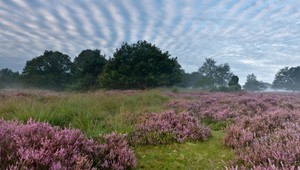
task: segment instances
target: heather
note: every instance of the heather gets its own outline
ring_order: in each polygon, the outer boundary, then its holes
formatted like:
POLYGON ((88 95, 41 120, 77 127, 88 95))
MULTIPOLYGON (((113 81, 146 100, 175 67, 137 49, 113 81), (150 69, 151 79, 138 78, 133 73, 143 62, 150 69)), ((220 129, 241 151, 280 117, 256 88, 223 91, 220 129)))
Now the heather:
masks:
POLYGON ((0 120, 0 144, 1 148, 0 153, 1 169, 72 169, 128 169, 136 166, 136 159, 134 153, 128 146, 124 136, 114 133, 103 136, 104 141, 103 143, 99 143, 91 139, 86 138, 83 133, 78 130, 54 127, 46 123, 41 123, 30 120, 25 124, 17 121, 8 121, 0 120))
POLYGON ((218 121, 223 120, 234 120, 242 116, 248 116, 261 115, 269 112, 276 111, 282 109, 289 111, 297 110, 300 109, 300 101, 299 97, 295 94, 284 93, 280 94, 272 93, 248 93, 244 92, 232 93, 218 93, 199 92, 195 93, 182 93, 178 95, 169 93, 168 95, 173 98, 167 105, 171 108, 178 110, 191 112, 196 116, 201 119, 206 118, 211 118, 218 121))
POLYGON ((146 114, 143 119, 136 127, 133 131, 130 138, 133 144, 164 144, 168 143, 177 142, 182 143, 186 141, 203 140, 207 139, 210 135, 210 129, 204 126, 194 117, 190 114, 186 112, 182 112, 177 114, 173 111, 167 111, 162 113, 158 113, 146 114))
POLYGON ((263 115, 256 115, 252 117, 243 117, 239 119, 238 120, 235 124, 229 127, 225 130, 226 134, 224 138, 224 144, 233 148, 238 148, 251 145, 251 144, 255 138, 259 138, 273 133, 277 131, 285 128, 286 121, 287 122, 293 122, 297 121, 300 117, 299 112, 294 111, 292 112, 288 112, 285 110, 278 110, 276 111, 270 112, 263 115))
POLYGON ((223 128, 225 133, 223 140, 224 145, 230 148, 234 149, 235 155, 230 169, 296 169, 300 168, 299 138, 300 110, 300 96, 296 93, 232 93, 215 93, 199 92, 195 93, 167 94, 173 98, 167 105, 172 108, 178 111, 188 111, 198 118, 204 123, 209 125, 209 127, 213 127, 217 124, 224 124, 223 128))
MULTIPOLYGON (((44 167, 44 163, 48 163, 46 169, 63 169, 66 165, 71 167, 107 169, 113 168, 118 169, 123 165, 129 168, 135 165, 140 169, 220 169, 228 167, 232 169, 297 169, 299 165, 299 125, 300 96, 296 93, 247 93, 243 92, 229 93, 186 92, 163 89, 145 91, 100 91, 84 93, 77 93, 41 91, 6 91, 0 94, 0 114, 3 119, 3 130, 8 133, 1 133, 1 145, 8 150, 1 150, 2 159, 6 158, 5 167, 18 168, 22 166, 32 167, 29 161, 20 161, 19 159, 36 161, 35 167, 44 167), (41 123, 41 133, 36 133, 37 139, 25 136, 7 135, 15 133, 15 127, 28 126, 28 121, 32 116, 33 124, 40 122, 48 122, 48 124, 41 123), (73 147, 63 147, 68 151, 56 149, 56 155, 50 157, 54 159, 49 162, 50 156, 36 157, 36 153, 41 154, 50 153, 61 144, 65 144, 63 135, 68 136, 68 142, 79 140, 83 143, 92 142, 86 146, 79 144, 73 147), (49 139, 35 145, 31 145, 38 139, 45 136, 49 139), (27 148, 28 152, 23 149, 22 153, 27 154, 22 157, 18 155, 18 147, 27 148), (17 137, 21 141, 30 141, 19 143, 13 142, 17 137), (56 137, 50 137, 54 130, 56 137), (118 135, 114 131, 128 135, 118 135), (90 152, 89 147, 97 148, 90 152), (132 159, 128 159, 128 155, 132 155, 132 159), (11 119, 20 121, 6 121, 11 119), (49 158, 45 161, 40 158, 49 158), (132 151, 127 143, 132 146, 132 151), (67 154, 67 159, 62 159, 67 154)), ((19 130, 23 134, 34 133, 23 128, 19 130)))

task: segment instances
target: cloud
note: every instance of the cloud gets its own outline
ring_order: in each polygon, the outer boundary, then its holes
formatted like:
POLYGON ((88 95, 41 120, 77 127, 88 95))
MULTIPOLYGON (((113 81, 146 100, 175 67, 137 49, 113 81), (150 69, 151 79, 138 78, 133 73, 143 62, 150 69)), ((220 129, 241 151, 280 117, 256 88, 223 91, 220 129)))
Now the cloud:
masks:
POLYGON ((275 74, 280 68, 287 66, 296 66, 300 61, 300 30, 299 23, 300 19, 299 0, 286 1, 280 0, 267 0, 263 1, 251 0, 226 0, 222 1, 214 0, 210 1, 206 0, 201 1, 195 0, 178 1, 168 0, 137 0, 69 0, 61 1, 57 0, 49 1, 34 0, 30 1, 14 0, 10 1, 0 1, 0 68, 8 67, 21 72, 27 60, 42 54, 44 50, 59 50, 73 58, 85 49, 93 49, 97 48, 109 56, 124 42, 132 43, 143 39, 155 44, 164 51, 169 51, 172 56, 177 57, 180 63, 187 72, 196 71, 206 58, 212 57, 219 63, 229 63, 233 72, 239 76, 242 83, 244 83, 247 75, 253 73, 260 79, 271 83, 275 74))

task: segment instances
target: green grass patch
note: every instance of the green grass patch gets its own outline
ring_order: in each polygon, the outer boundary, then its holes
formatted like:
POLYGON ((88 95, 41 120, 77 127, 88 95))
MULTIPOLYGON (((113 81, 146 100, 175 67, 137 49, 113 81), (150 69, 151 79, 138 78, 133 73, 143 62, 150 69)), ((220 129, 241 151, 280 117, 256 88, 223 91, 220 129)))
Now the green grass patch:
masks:
POLYGON ((95 137, 100 134, 116 131, 122 133, 127 133, 131 131, 136 122, 138 115, 153 112, 160 112, 165 110, 165 103, 169 101, 169 98, 161 94, 160 90, 149 90, 147 91, 100 91, 85 93, 66 93, 50 96, 52 95, 41 96, 43 95, 30 95, 18 96, 14 95, 8 96, 0 102, 0 117, 7 120, 14 119, 25 121, 27 121, 30 117, 37 121, 46 121, 53 125, 64 127, 80 128, 87 136, 95 137))
POLYGON ((216 169, 224 169, 224 166, 229 165, 229 161, 232 160, 234 155, 232 151, 224 146, 222 143, 222 139, 224 135, 224 131, 212 131, 212 135, 207 141, 201 142, 188 142, 183 144, 173 143, 175 144, 152 146, 150 145, 138 146, 134 148, 137 156, 138 162, 138 169, 151 169, 155 170, 170 169, 197 169, 201 170, 216 169))
POLYGON ((202 118, 201 122, 206 125, 212 130, 217 131, 223 130, 227 127, 231 125, 233 122, 229 120, 220 120, 218 121, 212 118, 206 117, 204 118, 202 118))

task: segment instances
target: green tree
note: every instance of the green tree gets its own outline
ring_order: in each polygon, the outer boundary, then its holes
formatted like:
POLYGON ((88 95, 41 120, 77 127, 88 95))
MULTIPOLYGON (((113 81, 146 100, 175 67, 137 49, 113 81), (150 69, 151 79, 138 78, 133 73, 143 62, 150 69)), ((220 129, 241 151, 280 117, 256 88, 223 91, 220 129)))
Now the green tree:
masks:
POLYGON ((105 58, 105 55, 102 55, 100 50, 94 50, 86 49, 88 50, 83 50, 74 60, 72 68, 73 80, 74 81, 73 88, 78 89, 86 90, 95 88, 97 84, 97 80, 100 73, 102 72, 107 61, 105 58))
POLYGON ((181 82, 177 84, 177 86, 187 88, 193 88, 197 87, 197 84, 198 80, 203 76, 198 72, 194 72, 190 73, 185 73, 184 72, 183 77, 181 82))
POLYGON ((261 91, 266 89, 266 87, 265 87, 263 82, 257 80, 257 77, 252 73, 253 74, 249 74, 247 77, 247 79, 245 85, 242 87, 246 90, 251 91, 261 91))
POLYGON ((200 74, 201 75, 200 78, 197 83, 200 88, 207 89, 217 88, 227 86, 229 81, 233 75, 230 71, 230 67, 227 63, 219 65, 216 65, 216 61, 211 58, 206 58, 206 59, 202 66, 200 67, 198 71, 200 74))
POLYGON ((286 67, 281 69, 276 73, 275 78, 272 84, 272 87, 276 89, 283 89, 288 90, 299 91, 300 89, 300 66, 296 67, 290 67, 292 68, 286 67))
POLYGON ((20 75, 19 74, 18 72, 14 72, 10 69, 6 68, 5 69, 1 69, 0 72, 0 88, 15 88, 19 86, 20 85, 19 80, 20 75))
POLYGON ((57 51, 53 52, 54 51, 45 51, 43 55, 36 57, 31 60, 27 61, 24 69, 22 74, 24 82, 29 86, 40 88, 53 89, 59 90, 64 89, 67 84, 70 80, 71 76, 70 71, 71 73, 71 66, 72 62, 70 61, 70 57, 67 55, 57 51))
POLYGON ((230 91, 240 91, 241 89, 241 87, 239 83, 239 77, 235 75, 233 77, 232 75, 230 82, 229 80, 228 86, 230 91))
POLYGON ((108 60, 103 72, 99 77, 99 81, 102 86, 103 87, 111 89, 142 89, 163 86, 169 86, 181 81, 182 75, 183 73, 179 64, 176 58, 169 58, 172 56, 167 52, 163 52, 158 48, 154 45, 145 41, 139 41, 133 44, 123 43, 122 48, 117 49, 112 58, 108 60))

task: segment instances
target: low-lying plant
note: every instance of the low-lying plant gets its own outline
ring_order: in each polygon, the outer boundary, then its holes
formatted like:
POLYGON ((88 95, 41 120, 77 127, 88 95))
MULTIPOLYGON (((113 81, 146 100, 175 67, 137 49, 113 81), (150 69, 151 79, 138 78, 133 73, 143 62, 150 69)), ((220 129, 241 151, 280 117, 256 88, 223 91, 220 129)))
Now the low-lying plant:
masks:
POLYGON ((257 115, 253 117, 243 117, 237 120, 235 124, 226 129, 226 134, 224 138, 224 144, 227 146, 234 148, 238 148, 246 146, 249 146, 255 138, 259 138, 275 132, 278 130, 283 129, 286 122, 292 122, 298 120, 300 116, 297 112, 288 112, 284 110, 277 110, 279 111, 275 111, 261 115, 257 115))
POLYGON ((128 146, 124 136, 114 133, 103 136, 104 143, 99 143, 91 139, 86 138, 81 131, 67 128, 63 129, 51 126, 47 123, 41 123, 30 120, 25 124, 17 121, 8 121, 0 120, 0 169, 54 169, 52 170, 62 169, 128 169, 136 166, 136 159, 134 153, 128 146))
POLYGON ((184 112, 177 114, 173 111, 167 111, 160 114, 158 113, 146 114, 130 135, 130 140, 132 144, 164 144, 168 143, 177 142, 182 143, 189 140, 204 140, 208 138, 211 134, 210 129, 204 126, 194 117, 190 113, 184 112))

